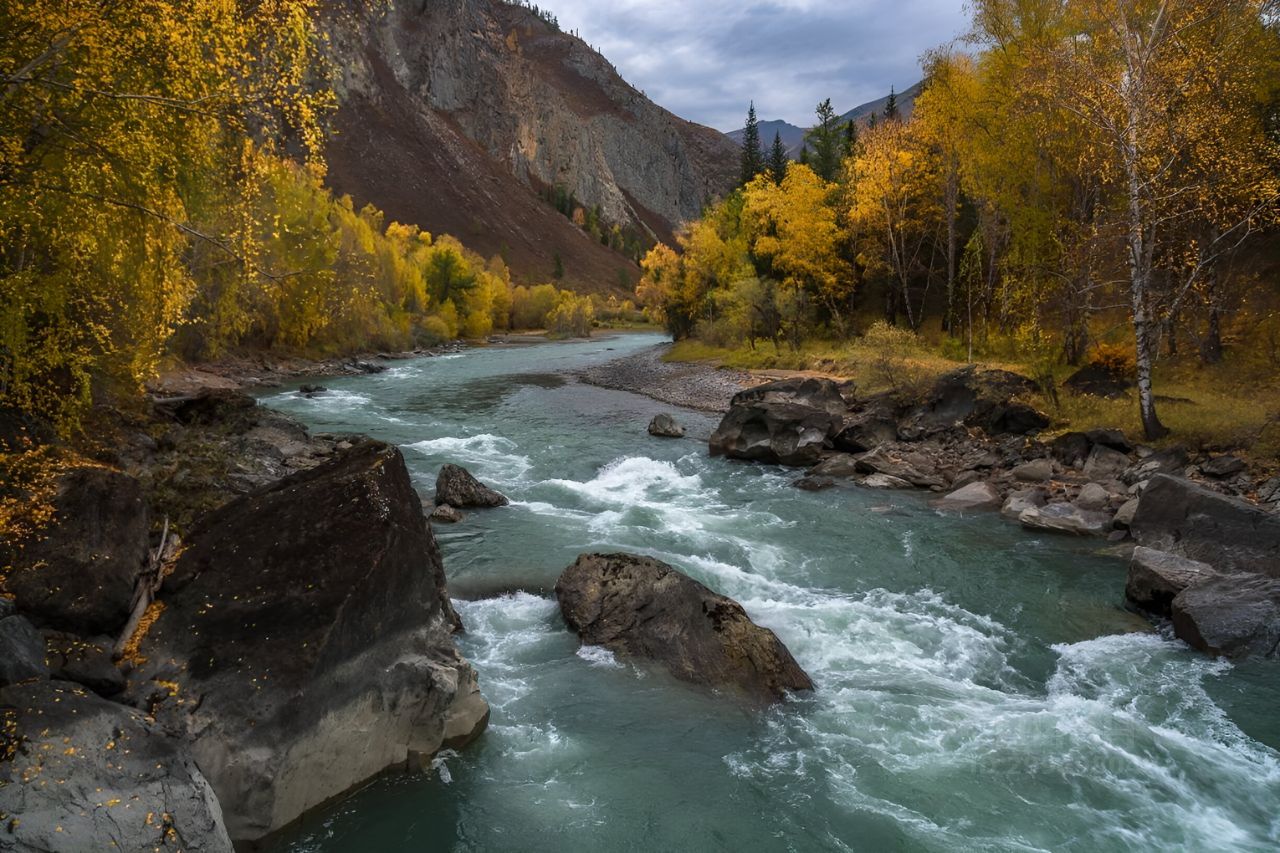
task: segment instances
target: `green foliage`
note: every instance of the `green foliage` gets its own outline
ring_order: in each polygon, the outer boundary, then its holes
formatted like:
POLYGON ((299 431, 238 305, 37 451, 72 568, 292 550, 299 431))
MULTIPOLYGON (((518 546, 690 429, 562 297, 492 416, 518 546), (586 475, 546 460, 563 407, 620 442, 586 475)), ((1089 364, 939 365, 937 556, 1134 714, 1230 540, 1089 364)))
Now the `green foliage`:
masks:
POLYGON ((842 131, 838 124, 836 114, 829 98, 824 100, 816 108, 817 123, 806 136, 806 142, 814 147, 811 163, 814 171, 825 181, 834 181, 839 173, 843 140, 842 131))
POLYGON ((764 170, 765 164, 756 112, 752 101, 748 112, 741 147, 740 182, 743 186, 748 183, 764 170))

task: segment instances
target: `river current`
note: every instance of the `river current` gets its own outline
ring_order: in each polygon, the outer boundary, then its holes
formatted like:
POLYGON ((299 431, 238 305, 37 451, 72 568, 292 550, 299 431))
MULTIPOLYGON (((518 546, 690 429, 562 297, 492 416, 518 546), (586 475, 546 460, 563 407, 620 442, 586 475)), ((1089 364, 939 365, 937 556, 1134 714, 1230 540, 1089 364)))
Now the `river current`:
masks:
POLYGON ((330 393, 309 399, 285 388, 262 401, 297 416, 318 432, 362 432, 401 446, 418 490, 429 495, 441 464, 458 462, 511 498, 510 508, 469 513, 462 525, 436 527, 452 592, 467 630, 457 644, 476 669, 493 717, 486 735, 460 754, 443 753, 428 772, 385 776, 292 829, 276 849, 301 853, 409 851, 982 851, 1276 850, 1280 845, 1280 667, 1273 663, 1226 664, 1198 655, 1122 610, 1125 564, 1089 541, 1032 535, 990 513, 959 517, 935 512, 924 496, 853 489, 811 494, 791 487, 797 472, 708 458, 705 445, 716 419, 637 396, 576 383, 572 371, 661 342, 657 335, 627 335, 588 342, 480 349, 457 355, 400 362, 381 375, 324 381, 330 393), (740 602, 755 621, 775 631, 818 685, 813 694, 767 710, 751 709, 595 648, 582 648, 560 619, 552 590, 556 578, 581 552, 620 550, 654 555, 740 602), (689 431, 683 440, 651 438, 645 427, 661 411, 673 412, 689 431))

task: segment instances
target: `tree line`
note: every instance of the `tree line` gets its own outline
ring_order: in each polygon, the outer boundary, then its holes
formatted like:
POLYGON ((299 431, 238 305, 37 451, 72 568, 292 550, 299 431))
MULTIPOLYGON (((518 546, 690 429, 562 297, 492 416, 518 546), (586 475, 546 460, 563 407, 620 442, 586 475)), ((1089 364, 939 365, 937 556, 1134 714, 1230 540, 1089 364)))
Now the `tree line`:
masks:
POLYGON ((1144 430, 1152 439, 1166 433, 1157 412, 1151 372, 1157 359, 1191 343, 1206 363, 1221 359, 1225 328, 1258 319, 1245 310, 1251 298, 1276 292, 1249 274, 1251 259, 1273 234, 1280 205, 1280 35, 1275 0, 975 0, 969 50, 939 49, 924 56, 925 83, 909 120, 892 105, 859 126, 839 126, 829 101, 819 104, 802 163, 781 163, 779 138, 766 156, 751 107, 743 143, 743 186, 682 231, 677 249, 658 245, 645 259, 637 298, 676 335, 753 346, 760 340, 797 347, 809 337, 854 335, 869 312, 913 330, 934 322, 972 356, 991 335, 1010 336, 1076 365, 1102 340, 1117 337, 1108 320, 1124 318, 1144 430))

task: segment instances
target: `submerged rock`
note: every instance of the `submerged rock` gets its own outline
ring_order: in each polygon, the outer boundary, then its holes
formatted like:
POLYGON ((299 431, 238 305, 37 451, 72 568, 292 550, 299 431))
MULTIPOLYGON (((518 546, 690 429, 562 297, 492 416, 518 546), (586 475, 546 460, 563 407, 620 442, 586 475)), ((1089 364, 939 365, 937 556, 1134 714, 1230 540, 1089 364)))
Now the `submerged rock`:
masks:
POLYGON ((169 736, 140 712, 103 699, 77 685, 59 681, 41 681, 0 690, 0 725, 13 725, 11 732, 0 731, 0 748, 6 734, 17 734, 11 759, 0 761, 0 843, 5 850, 79 853, 90 849, 128 851, 181 850, 193 853, 231 853, 232 847, 219 805, 210 786, 180 740, 169 736))
POLYGON ((769 383, 741 392, 733 397, 729 411, 710 438, 710 455, 758 462, 796 466, 812 466, 832 444, 833 437, 843 428, 843 417, 847 406, 835 382, 823 379, 790 379, 769 383))
POLYGON ((1223 575, 1186 588, 1172 601, 1171 614, 1175 634, 1193 647, 1212 655, 1236 658, 1251 656, 1275 657, 1280 650, 1280 579, 1258 575, 1223 575))
POLYGON ((509 505, 509 499, 480 482, 464 468, 451 464, 445 464, 441 469, 437 477, 435 499, 437 504, 447 504, 455 508, 495 508, 509 505))
POLYGON ((241 498, 205 517, 191 534, 161 592, 161 613, 140 642, 139 703, 156 701, 142 691, 160 689, 166 697, 157 710, 171 726, 188 734, 192 753, 219 797, 229 834, 236 842, 256 840, 386 769, 421 762, 444 747, 463 744, 484 729, 488 713, 470 666, 457 654, 451 635, 459 624, 446 593, 442 561, 397 448, 365 440, 318 467, 288 478, 259 493, 241 498))
POLYGON ((434 522, 449 524, 458 523, 464 520, 464 516, 460 511, 448 504, 440 504, 432 509, 430 515, 430 519, 434 522))
POLYGON ((1256 572, 1280 578, 1280 517, 1255 505, 1221 495, 1183 479, 1157 474, 1151 480, 1142 494, 1130 527, 1133 537, 1139 544, 1208 563, 1223 573, 1256 572))
POLYGON ((757 701, 780 701, 790 692, 814 689, 811 680, 772 631, 753 624, 740 605, 653 558, 624 554, 583 555, 559 577, 555 590, 565 620, 586 644, 603 646, 620 655, 655 660, 680 680, 738 691, 757 701))
POLYGON ((150 519, 140 483, 128 475, 99 466, 72 470, 60 480, 54 501, 55 519, 36 540, 24 544, 14 568, 5 579, 6 589, 16 596, 20 610, 38 624, 89 636, 119 632, 129 617, 136 582, 143 569, 148 554, 150 519))
POLYGON ((648 433, 654 437, 680 438, 685 435, 685 430, 671 414, 661 413, 653 418, 648 427, 648 433))

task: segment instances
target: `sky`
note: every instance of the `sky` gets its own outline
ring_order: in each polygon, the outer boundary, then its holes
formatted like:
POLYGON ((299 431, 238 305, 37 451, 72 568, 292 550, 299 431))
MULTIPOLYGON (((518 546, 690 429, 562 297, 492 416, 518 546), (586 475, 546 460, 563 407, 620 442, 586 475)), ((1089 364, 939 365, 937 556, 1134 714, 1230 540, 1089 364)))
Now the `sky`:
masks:
POLYGON ((810 126, 816 103, 829 96, 838 114, 887 94, 891 85, 902 91, 920 79, 919 58, 923 52, 962 35, 969 21, 961 0, 555 0, 541 1, 556 14, 563 30, 575 30, 617 67, 622 76, 660 105, 685 118, 726 131, 742 127, 749 102, 754 99, 760 120, 783 119, 800 126, 810 126))

